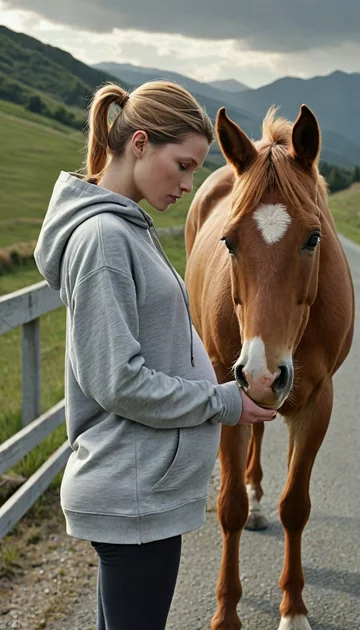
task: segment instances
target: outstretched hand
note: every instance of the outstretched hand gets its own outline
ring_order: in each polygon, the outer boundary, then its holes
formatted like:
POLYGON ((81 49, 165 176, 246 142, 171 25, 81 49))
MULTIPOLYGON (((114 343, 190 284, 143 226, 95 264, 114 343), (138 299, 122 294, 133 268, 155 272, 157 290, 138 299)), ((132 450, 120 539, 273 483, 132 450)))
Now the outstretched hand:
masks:
POLYGON ((242 400, 243 407, 242 408, 242 413, 238 424, 255 424, 259 422, 270 421, 276 419, 276 411, 269 409, 265 409, 259 406, 245 393, 243 389, 240 389, 242 400))

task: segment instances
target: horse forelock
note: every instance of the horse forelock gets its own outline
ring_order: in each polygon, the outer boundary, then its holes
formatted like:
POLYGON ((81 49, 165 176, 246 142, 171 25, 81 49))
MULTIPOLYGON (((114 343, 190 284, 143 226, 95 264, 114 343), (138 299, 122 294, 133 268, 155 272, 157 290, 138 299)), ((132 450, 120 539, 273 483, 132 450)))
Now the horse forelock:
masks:
POLYGON ((271 107, 263 121, 263 134, 262 139, 254 143, 257 149, 257 156, 249 168, 235 180, 233 191, 233 198, 231 218, 235 220, 256 210, 261 203, 265 195, 274 194, 290 211, 296 211, 304 220, 311 214, 319 217, 321 204, 326 204, 327 194, 325 181, 318 171, 317 164, 314 164, 311 173, 306 173, 296 162, 291 154, 292 123, 284 118, 275 118, 277 107, 271 107))
POLYGON ((266 142, 272 144, 284 145, 289 146, 290 144, 292 129, 292 124, 290 121, 283 117, 276 118, 278 107, 272 106, 268 111, 262 123, 262 138, 261 142, 266 142))

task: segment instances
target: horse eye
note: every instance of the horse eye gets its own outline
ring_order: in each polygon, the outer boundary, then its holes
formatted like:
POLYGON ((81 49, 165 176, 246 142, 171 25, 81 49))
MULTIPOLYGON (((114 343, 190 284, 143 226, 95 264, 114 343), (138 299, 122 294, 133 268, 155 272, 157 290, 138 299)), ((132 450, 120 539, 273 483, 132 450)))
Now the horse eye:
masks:
POLYGON ((227 248, 230 254, 235 254, 235 250, 228 239, 225 237, 221 238, 221 241, 224 241, 227 248))
POLYGON ((311 251, 314 251, 320 241, 320 239, 321 235, 319 231, 316 231, 312 233, 303 247, 303 249, 307 249, 311 251))

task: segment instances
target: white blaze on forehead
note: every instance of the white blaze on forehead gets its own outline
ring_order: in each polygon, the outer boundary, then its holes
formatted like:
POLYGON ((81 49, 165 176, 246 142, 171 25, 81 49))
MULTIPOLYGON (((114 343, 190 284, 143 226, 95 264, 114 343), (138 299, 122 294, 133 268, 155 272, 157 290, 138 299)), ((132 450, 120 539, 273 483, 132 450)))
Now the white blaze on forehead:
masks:
POLYGON ((279 204, 269 205, 261 204, 258 209, 254 213, 254 218, 261 233, 264 239, 268 244, 272 244, 280 240, 286 231, 291 222, 291 218, 284 205, 279 204))
POLYGON ((238 364, 246 365, 246 371, 254 377, 261 373, 267 371, 267 364, 264 341, 259 337, 254 337, 249 340, 245 340, 240 357, 237 363, 238 364))
POLYGON ((309 623, 305 615, 295 615, 293 616, 288 616, 282 617, 278 630, 311 630, 309 623))

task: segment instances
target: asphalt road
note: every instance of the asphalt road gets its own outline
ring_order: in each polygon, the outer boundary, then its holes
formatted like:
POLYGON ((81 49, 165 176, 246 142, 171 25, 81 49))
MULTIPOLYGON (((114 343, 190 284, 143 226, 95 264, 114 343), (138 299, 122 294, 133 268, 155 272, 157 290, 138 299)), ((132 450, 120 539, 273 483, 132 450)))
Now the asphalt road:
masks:
MULTIPOLYGON (((351 353, 335 377, 335 402, 330 426, 314 466, 311 483, 312 512, 303 536, 303 562, 305 577, 304 599, 309 611, 309 620, 312 630, 360 630, 360 385, 360 309, 357 308, 355 336, 351 353)), ((241 568, 243 595, 239 608, 244 630, 277 630, 279 622, 278 608, 281 598, 278 582, 283 560, 283 531, 279 519, 277 506, 286 477, 286 427, 279 418, 266 427, 262 459, 264 472, 262 505, 270 522, 268 530, 261 532, 243 532, 241 544, 241 568)), ((200 530, 184 536, 182 561, 175 595, 167 626, 168 630, 209 630, 211 617, 216 607, 214 593, 221 555, 221 535, 215 511, 208 511, 207 524, 200 530)), ((360 247, 342 239, 351 266, 357 301, 360 305, 360 247)), ((209 503, 210 510, 215 507, 216 489, 219 483, 219 472, 216 466, 209 503)))
MULTIPOLYGON (((303 536, 303 562, 306 584, 304 591, 305 602, 309 610, 309 620, 312 630, 360 630, 360 364, 360 309, 358 309, 353 347, 349 356, 335 377, 335 404, 329 429, 314 466, 311 484, 312 512, 303 536)), ((286 458, 287 442, 286 427, 279 418, 266 427, 262 458, 264 473, 263 487, 265 493, 262 504, 271 525, 263 532, 243 532, 241 547, 241 574, 244 593, 239 608, 244 630, 277 630, 280 619, 278 610, 281 594, 278 584, 283 558, 283 531, 279 520, 277 506, 286 477, 286 458)), ((202 529, 184 536, 182 558, 177 586, 166 630, 209 630, 211 618, 216 608, 215 589, 221 556, 221 534, 216 515, 216 499, 219 482, 219 469, 216 465, 212 479, 206 524, 202 529)), ((73 616, 51 626, 55 630, 90 630, 95 624, 95 588, 91 584, 91 591, 85 592, 77 605, 73 616)), ((360 247, 342 238, 351 267, 358 303, 360 305, 360 247)))

